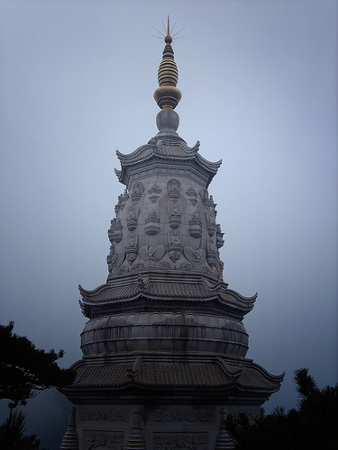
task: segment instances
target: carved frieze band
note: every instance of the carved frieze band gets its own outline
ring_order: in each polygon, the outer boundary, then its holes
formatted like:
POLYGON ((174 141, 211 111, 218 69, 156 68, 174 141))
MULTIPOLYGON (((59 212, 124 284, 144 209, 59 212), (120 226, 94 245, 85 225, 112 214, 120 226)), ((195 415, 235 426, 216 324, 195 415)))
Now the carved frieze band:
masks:
POLYGON ((108 432, 90 431, 86 430, 84 433, 84 450, 102 449, 102 448, 114 450, 124 450, 124 433, 119 431, 115 432, 108 432))
POLYGON ((114 421, 122 422, 126 422, 129 420, 129 416, 128 412, 113 411, 109 410, 93 409, 82 409, 80 413, 80 419, 82 422, 87 421, 107 421, 116 422, 114 421))
POLYGON ((152 412, 148 415, 148 422, 190 422, 188 423, 195 422, 211 422, 214 418, 214 413, 211 411, 201 411, 197 412, 191 411, 158 411, 152 412))
POLYGON ((159 433, 153 432, 153 450, 174 450, 178 449, 195 450, 209 450, 208 439, 208 432, 184 433, 159 433))

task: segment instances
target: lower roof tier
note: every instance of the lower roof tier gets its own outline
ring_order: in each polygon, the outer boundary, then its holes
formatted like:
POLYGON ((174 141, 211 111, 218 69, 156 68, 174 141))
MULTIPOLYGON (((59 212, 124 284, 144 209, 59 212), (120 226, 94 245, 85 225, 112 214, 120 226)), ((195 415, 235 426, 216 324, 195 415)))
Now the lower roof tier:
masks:
POLYGON ((121 396, 150 394, 156 397, 170 397, 175 396, 183 401, 186 396, 190 397, 190 401, 194 398, 219 394, 219 398, 212 401, 223 403, 231 403, 234 398, 237 403, 242 399, 247 401, 251 398, 253 403, 257 402, 261 404, 269 398, 271 394, 278 391, 284 375, 276 376, 270 374, 260 366, 247 359, 235 359, 212 356, 205 357, 180 355, 147 355, 143 354, 116 358, 84 358, 76 363, 72 367, 76 372, 76 378, 73 384, 61 390, 72 402, 89 402, 92 395, 92 402, 100 401, 101 393, 107 402, 119 401, 121 396))

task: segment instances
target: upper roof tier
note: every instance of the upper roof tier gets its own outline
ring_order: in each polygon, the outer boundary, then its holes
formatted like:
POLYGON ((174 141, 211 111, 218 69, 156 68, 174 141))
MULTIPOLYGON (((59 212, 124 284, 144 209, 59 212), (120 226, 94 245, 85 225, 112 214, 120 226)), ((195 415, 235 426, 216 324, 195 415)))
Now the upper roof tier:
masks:
POLYGON ((123 154, 117 150, 116 153, 121 163, 121 170, 114 170, 120 182, 128 186, 131 173, 135 171, 139 172, 143 166, 156 163, 165 163, 183 165, 187 164, 193 167, 197 171, 204 186, 207 188, 222 162, 222 160, 215 162, 211 162, 202 157, 198 152, 200 143, 197 141, 194 147, 190 148, 183 139, 181 139, 178 135, 174 136, 170 133, 160 132, 145 145, 141 146, 133 152, 129 154, 123 154))
POLYGON ((172 39, 169 28, 169 20, 168 25, 167 34, 164 40, 166 44, 163 53, 163 58, 159 68, 158 76, 159 88, 154 92, 154 97, 161 109, 157 116, 156 121, 159 132, 145 145, 143 145, 130 154, 123 154, 117 150, 116 153, 121 163, 121 170, 115 170, 117 176, 120 182, 129 188, 135 177, 147 167, 152 167, 157 172, 164 173, 163 163, 167 166, 187 166, 195 179, 199 179, 202 186, 207 188, 223 161, 211 162, 205 159, 198 153, 199 147, 198 140, 194 147, 190 148, 184 140, 176 133, 179 125, 179 116, 174 110, 178 103, 181 97, 181 93, 176 87, 178 76, 178 72, 176 64, 174 60, 174 53, 171 46, 172 39))

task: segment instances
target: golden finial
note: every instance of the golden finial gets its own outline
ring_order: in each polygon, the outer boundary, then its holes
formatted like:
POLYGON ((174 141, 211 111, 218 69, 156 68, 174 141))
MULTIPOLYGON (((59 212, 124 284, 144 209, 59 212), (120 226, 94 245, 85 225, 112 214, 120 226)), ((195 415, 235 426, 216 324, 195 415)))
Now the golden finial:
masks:
POLYGON ((161 61, 158 72, 158 78, 159 88, 154 93, 154 98, 161 109, 174 109, 177 105, 181 98, 181 92, 176 87, 178 79, 178 72, 176 64, 174 60, 174 52, 171 46, 172 39, 170 32, 169 15, 168 17, 167 34, 164 39, 166 44, 163 53, 162 61, 161 61))

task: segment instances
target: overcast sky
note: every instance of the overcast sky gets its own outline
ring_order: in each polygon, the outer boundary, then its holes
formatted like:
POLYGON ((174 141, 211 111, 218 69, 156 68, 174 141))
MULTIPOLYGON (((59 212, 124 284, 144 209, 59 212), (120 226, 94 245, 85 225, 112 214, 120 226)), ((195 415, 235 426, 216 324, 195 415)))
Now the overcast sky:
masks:
MULTIPOLYGON (((119 165, 115 152, 130 153, 157 133, 155 118, 159 110, 152 96, 157 86, 157 72, 164 45, 153 27, 161 31, 169 13, 176 32, 184 28, 173 43, 182 99, 176 110, 180 117, 179 133, 191 147, 200 139, 200 154, 212 162, 222 159, 223 163, 209 189, 217 204, 218 220, 226 236, 221 256, 225 264, 224 279, 231 288, 247 296, 259 293, 254 310, 243 321, 251 339, 248 356, 274 374, 287 373, 282 388, 264 407, 268 413, 276 406, 296 407, 297 396, 292 378, 294 369, 307 366, 321 388, 337 381, 337 1, 233 1, 30 1, 1 0, 0 5, 0 29, 1 63, 0 81, 1 171, 1 324, 15 320, 15 331, 28 337, 40 348, 65 349, 66 354, 60 364, 67 367, 81 357, 79 336, 86 321, 79 309, 78 283, 90 290, 106 281, 109 244, 107 233, 118 196, 124 189, 113 172, 119 165)), ((53 405, 41 406, 43 398, 31 400, 29 426, 47 445, 54 416, 69 409, 59 393, 51 393, 53 405)))

